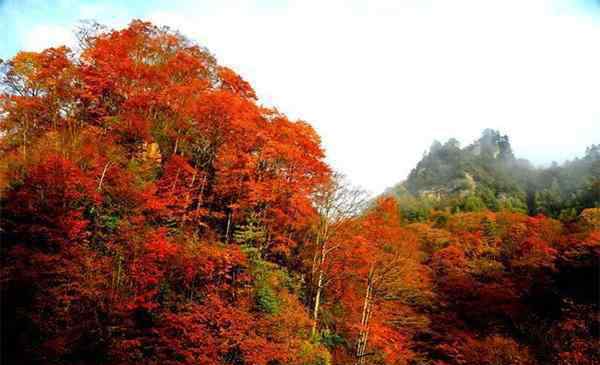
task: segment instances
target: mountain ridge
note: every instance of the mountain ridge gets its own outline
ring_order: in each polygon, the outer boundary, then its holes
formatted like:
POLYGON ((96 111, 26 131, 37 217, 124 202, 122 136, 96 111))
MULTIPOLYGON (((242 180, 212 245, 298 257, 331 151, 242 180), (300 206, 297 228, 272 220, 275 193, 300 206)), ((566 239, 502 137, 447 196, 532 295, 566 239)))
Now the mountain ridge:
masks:
POLYGON ((437 140, 433 142, 429 150, 411 171, 405 180, 387 189, 382 195, 394 196, 398 199, 405 214, 411 220, 422 220, 427 211, 433 209, 457 211, 476 211, 487 209, 494 211, 508 210, 526 213, 530 215, 543 214, 556 218, 562 217, 566 219, 573 218, 585 208, 597 207, 600 201, 600 145, 593 145, 587 148, 584 156, 561 164, 554 163, 547 167, 536 167, 526 159, 516 157, 512 149, 509 136, 492 129, 485 129, 479 139, 462 148, 457 140, 452 138, 443 144, 437 140))

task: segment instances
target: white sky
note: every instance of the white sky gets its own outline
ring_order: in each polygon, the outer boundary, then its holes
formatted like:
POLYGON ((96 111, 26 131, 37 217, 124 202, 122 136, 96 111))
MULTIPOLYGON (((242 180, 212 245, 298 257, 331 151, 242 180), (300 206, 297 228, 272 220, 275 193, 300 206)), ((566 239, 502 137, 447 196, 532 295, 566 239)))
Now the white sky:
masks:
MULTIPOLYGON (((221 63, 233 68, 254 86, 262 103, 275 106, 289 116, 309 121, 321 135, 332 166, 348 175, 353 182, 376 194, 405 178, 435 138, 442 141, 454 136, 465 145, 475 139, 484 128, 495 128, 510 136, 516 155, 540 164, 581 156, 589 144, 600 143, 600 21, 595 7, 576 6, 573 1, 515 0, 494 1, 480 0, 437 0, 313 1, 261 4, 249 1, 229 0, 198 6, 192 1, 132 11, 118 3, 99 6, 81 5, 78 18, 95 18, 104 23, 121 26, 128 22, 131 15, 170 26, 211 49, 221 63)), ((69 41, 74 21, 57 22, 53 20, 25 30, 20 36, 22 49, 36 49, 69 41)))

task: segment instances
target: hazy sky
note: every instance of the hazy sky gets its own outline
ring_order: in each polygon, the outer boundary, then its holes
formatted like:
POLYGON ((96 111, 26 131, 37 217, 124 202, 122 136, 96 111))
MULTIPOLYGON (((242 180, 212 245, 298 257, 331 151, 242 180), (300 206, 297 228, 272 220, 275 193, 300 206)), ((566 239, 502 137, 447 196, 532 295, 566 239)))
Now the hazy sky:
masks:
POLYGON ((72 31, 80 19, 93 19, 114 27, 124 26, 134 17, 170 26, 210 49, 221 63, 233 68, 254 86, 262 103, 275 106, 289 116, 309 121, 320 133, 331 164, 348 175, 353 182, 377 193, 405 178, 434 139, 445 140, 454 136, 466 146, 485 128, 494 128, 510 135, 516 155, 540 164, 581 156, 587 145, 600 142, 600 0, 396 0, 344 1, 340 0, 258 1, 234 0, 206 1, 148 1, 0 0, 0 58, 8 59, 21 49, 39 50, 52 45, 73 43, 72 31))

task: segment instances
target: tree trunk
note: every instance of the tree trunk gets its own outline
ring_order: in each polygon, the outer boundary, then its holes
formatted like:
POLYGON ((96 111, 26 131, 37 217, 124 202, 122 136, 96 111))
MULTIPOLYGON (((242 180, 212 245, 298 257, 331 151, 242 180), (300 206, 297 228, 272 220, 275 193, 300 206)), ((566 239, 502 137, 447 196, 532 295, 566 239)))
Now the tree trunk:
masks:
POLYGON ((103 182, 107 171, 111 163, 109 160, 105 165, 102 173, 99 182, 97 189, 97 191, 101 191, 103 182))
POLYGON ((323 265, 325 258, 324 254, 324 250, 325 246, 323 244, 321 252, 321 257, 318 270, 318 278, 316 286, 316 291, 314 300, 313 313, 313 322, 312 333, 313 337, 316 333, 318 324, 318 318, 320 302, 321 294, 323 286, 323 280, 324 274, 323 269, 323 265))
POLYGON ((367 344, 368 340, 369 330, 369 321, 371 316, 372 304, 373 278, 374 270, 373 266, 370 271, 368 276, 367 285, 363 307, 360 330, 357 343, 356 350, 356 365, 363 365, 365 362, 365 357, 367 344))
POLYGON ((227 224, 226 228, 225 241, 227 243, 229 243, 230 229, 231 228, 232 212, 228 212, 227 224))
MULTIPOLYGON (((316 251, 313 263, 317 261, 316 272, 318 272, 318 278, 316 283, 313 304, 313 318, 312 335, 314 336, 316 333, 318 325, 318 318, 320 302, 323 287, 324 275, 324 265, 327 253, 326 249, 327 243, 328 226, 327 222, 322 222, 322 229, 317 238, 317 247, 320 246, 320 253, 316 251)), ((313 265, 313 273, 315 270, 314 263, 313 265)))

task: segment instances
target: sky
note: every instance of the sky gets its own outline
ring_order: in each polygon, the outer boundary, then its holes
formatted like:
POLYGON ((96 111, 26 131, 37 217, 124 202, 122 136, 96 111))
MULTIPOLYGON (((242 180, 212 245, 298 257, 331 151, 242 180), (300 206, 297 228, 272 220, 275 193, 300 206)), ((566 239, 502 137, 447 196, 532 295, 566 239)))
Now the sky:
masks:
POLYGON ((252 84, 262 104, 275 107, 291 118, 309 121, 320 134, 330 163, 333 168, 346 174, 352 182, 376 194, 404 179, 435 139, 442 141, 455 137, 464 145, 471 143, 487 127, 509 135, 516 155, 541 166, 582 156, 587 145, 600 143, 600 0, 338 0, 264 1, 232 0, 206 1, 147 0, 89 1, 61 0, 0 0, 0 59, 9 59, 20 50, 40 50, 50 46, 74 44, 73 32, 80 20, 93 19, 111 27, 121 28, 135 18, 169 26, 209 49, 221 64, 231 67, 252 84))

